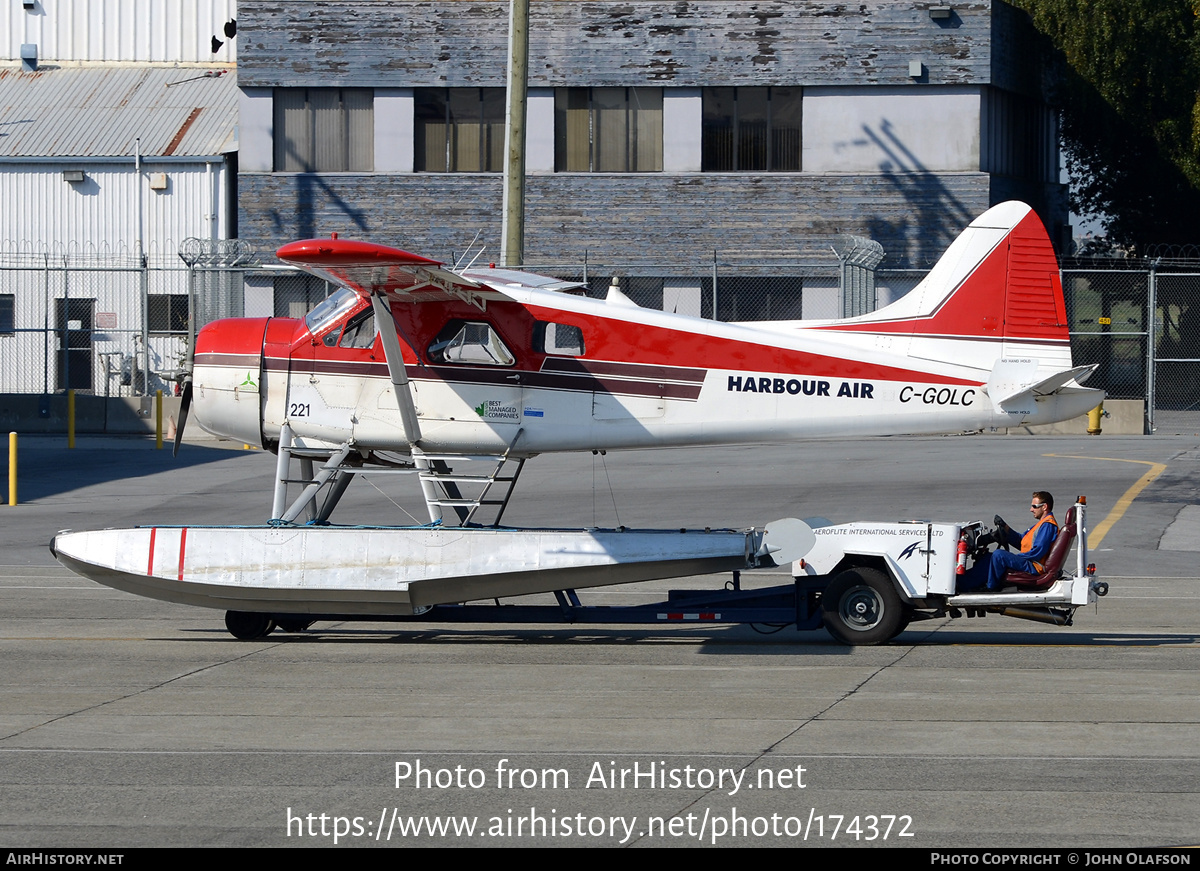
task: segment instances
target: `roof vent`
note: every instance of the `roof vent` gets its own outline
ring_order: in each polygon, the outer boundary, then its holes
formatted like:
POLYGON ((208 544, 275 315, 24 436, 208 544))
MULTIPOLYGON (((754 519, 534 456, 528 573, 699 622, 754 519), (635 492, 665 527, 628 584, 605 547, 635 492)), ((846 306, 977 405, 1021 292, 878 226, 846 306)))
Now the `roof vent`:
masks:
POLYGON ((36 44, 22 44, 20 50, 20 55, 22 62, 22 67, 23 71, 36 71, 38 66, 38 50, 36 44))

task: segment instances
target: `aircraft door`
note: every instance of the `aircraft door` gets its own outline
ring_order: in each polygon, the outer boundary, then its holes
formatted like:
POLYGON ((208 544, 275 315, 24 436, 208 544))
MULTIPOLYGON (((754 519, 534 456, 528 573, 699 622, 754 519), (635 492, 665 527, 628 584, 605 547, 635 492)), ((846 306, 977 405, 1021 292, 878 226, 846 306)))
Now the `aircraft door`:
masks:
POLYGON ((376 369, 386 376, 386 363, 373 362, 372 351, 376 336, 372 307, 357 305, 360 299, 350 291, 346 297, 336 295, 323 303, 331 317, 320 314, 321 306, 308 316, 309 334, 293 345, 284 415, 293 425, 324 439, 337 443, 349 440, 352 436, 363 394, 376 369))
POLYGON ((420 417, 425 420, 484 423, 496 433, 503 444, 509 443, 522 423, 525 387, 516 357, 495 327, 487 321, 452 319, 442 328, 425 352, 436 378, 413 380, 414 397, 420 417))

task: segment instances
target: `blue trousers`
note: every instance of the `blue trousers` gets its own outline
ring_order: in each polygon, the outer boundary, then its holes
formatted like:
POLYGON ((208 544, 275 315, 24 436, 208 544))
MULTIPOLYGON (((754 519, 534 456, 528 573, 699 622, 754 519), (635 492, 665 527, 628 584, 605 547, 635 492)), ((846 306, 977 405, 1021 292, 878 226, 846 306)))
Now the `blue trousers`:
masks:
POLYGON ((999 591, 1003 586, 1003 576, 1010 571, 1017 571, 1035 574, 1039 573, 1033 562, 1016 553, 1000 549, 992 552, 988 560, 979 560, 964 576, 963 582, 957 585, 957 589, 964 592, 978 590, 985 587, 988 592, 999 591))

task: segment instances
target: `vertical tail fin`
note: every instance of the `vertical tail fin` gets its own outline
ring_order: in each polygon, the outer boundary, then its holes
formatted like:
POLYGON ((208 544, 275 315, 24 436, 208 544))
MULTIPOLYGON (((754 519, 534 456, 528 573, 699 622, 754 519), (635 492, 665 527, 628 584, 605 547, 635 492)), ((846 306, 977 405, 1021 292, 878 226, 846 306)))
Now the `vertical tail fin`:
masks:
POLYGON ((1016 420, 1036 419, 1063 420, 1087 410, 1104 398, 1104 391, 1080 387, 1096 366, 1073 366, 1064 297, 1056 257, 1041 220, 1026 203, 1007 202, 991 208, 967 227, 918 286, 892 305, 860 317, 818 325, 818 329, 849 332, 896 353, 985 373, 983 391, 991 400, 995 412, 1016 420))
POLYGON ((823 329, 953 340, 976 340, 978 364, 989 368, 997 358, 1021 352, 1030 346, 1066 348, 1069 361, 1069 342, 1066 313, 1056 255, 1039 217, 1025 203, 1007 202, 990 209, 970 224, 917 287, 893 304, 864 316, 824 325, 823 329))

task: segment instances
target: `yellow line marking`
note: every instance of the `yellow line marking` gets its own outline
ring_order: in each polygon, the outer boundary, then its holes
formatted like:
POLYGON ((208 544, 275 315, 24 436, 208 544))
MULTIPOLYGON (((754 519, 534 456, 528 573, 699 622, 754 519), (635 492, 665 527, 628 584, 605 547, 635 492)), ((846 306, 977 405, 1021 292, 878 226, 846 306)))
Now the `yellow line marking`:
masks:
POLYGON ((1152 468, 1141 476, 1120 498, 1106 517, 1088 537, 1088 549, 1098 548, 1105 535, 1123 516, 1137 496, 1152 482, 1167 469, 1166 464, 1120 458, 1096 457, 1054 454, 1045 454, 1042 456, 1051 457, 1122 462, 1148 465, 1152 468))

